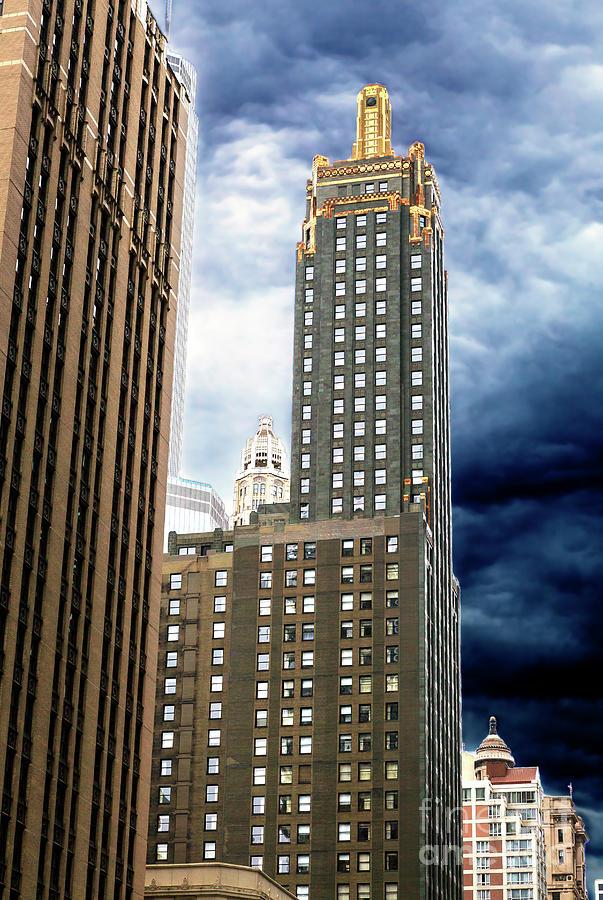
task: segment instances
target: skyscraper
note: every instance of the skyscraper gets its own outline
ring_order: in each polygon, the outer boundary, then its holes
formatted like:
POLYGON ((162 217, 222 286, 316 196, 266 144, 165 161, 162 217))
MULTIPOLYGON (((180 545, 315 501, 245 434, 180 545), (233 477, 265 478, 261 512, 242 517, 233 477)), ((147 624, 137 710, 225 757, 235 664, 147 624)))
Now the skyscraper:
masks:
POLYGON ((259 506, 246 526, 206 535, 173 535, 164 567, 148 862, 178 863, 212 859, 260 867, 303 900, 461 900, 461 880, 458 586, 451 569, 448 404, 447 310, 437 186, 420 144, 413 144, 407 158, 392 155, 389 100, 384 87, 370 84, 359 94, 356 144, 351 159, 330 165, 324 157, 315 158, 298 256, 295 319, 291 506, 259 506))
POLYGON ((193 248, 198 134, 198 118, 195 111, 197 73, 191 63, 170 49, 166 58, 187 96, 189 103, 189 113, 187 121, 181 235, 181 246, 178 282, 178 295, 172 389, 172 400, 168 465, 168 476, 172 479, 177 479, 181 472, 187 349, 193 248))
POLYGON ((165 59, 165 39, 143 0, 113 5, 84 0, 26 3, 0 2, 0 94, 3 103, 0 142, 0 378, 3 393, 0 427, 0 779, 0 898, 141 898, 143 890, 160 567, 179 259, 188 99, 165 59))

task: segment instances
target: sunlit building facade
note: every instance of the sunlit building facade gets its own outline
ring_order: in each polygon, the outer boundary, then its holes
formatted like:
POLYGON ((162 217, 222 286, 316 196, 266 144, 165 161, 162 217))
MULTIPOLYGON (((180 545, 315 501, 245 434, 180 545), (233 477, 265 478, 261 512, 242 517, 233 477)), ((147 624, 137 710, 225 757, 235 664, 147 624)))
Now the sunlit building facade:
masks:
POLYGON ((289 502, 289 473, 286 448, 284 443, 273 431, 273 420, 271 416, 264 415, 259 417, 257 431, 247 442, 242 452, 241 467, 235 477, 232 524, 236 526, 249 524, 251 513, 258 510, 260 505, 289 502))

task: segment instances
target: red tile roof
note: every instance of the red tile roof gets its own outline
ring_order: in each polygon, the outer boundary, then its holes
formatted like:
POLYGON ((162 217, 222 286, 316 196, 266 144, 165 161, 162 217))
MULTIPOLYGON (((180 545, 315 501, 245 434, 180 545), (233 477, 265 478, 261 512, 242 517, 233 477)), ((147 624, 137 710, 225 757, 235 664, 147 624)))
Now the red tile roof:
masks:
POLYGON ((507 770, 505 776, 491 776, 490 781, 494 784, 525 783, 536 781, 538 778, 538 767, 514 767, 507 770))

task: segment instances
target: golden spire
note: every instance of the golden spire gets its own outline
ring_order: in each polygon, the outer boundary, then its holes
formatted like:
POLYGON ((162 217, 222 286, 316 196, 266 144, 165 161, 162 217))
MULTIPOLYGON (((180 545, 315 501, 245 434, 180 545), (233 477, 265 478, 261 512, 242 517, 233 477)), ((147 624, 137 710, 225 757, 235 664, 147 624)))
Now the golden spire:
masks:
POLYGON ((364 87, 359 93, 357 99, 357 137, 352 150, 352 159, 363 159, 371 157, 393 156, 394 152, 391 146, 391 106, 386 88, 378 84, 372 84, 364 87))

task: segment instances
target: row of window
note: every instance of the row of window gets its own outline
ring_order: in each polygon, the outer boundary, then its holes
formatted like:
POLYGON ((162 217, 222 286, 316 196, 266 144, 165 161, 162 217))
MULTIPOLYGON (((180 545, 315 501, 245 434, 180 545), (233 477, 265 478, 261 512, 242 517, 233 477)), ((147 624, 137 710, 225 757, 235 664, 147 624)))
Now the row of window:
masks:
MULTIPOLYGON (((365 300, 357 300, 354 305, 354 318, 364 318, 367 314, 367 304, 365 300)), ((385 316, 387 313, 387 301, 385 298, 375 299, 374 308, 376 316, 385 316)), ((346 305, 343 303, 337 303, 334 308, 334 316, 335 320, 341 320, 346 318, 346 305)), ((416 316, 421 315, 422 307, 422 301, 419 299, 411 299, 411 315, 416 316)), ((314 314, 312 310, 306 310, 304 313, 304 325, 307 327, 312 327, 314 314)), ((420 323, 414 323, 411 327, 411 338, 417 338, 417 324, 420 328, 420 323)))
MULTIPOLYGON (((285 548, 285 557, 286 561, 301 559, 298 543, 286 543, 285 548)), ((373 538, 359 538, 359 555, 372 555, 373 538)), ((303 542, 303 559, 316 559, 316 542, 303 542)), ((260 546, 260 562, 273 562, 273 544, 260 546)), ((342 539, 341 544, 341 556, 354 556, 354 539, 342 539)), ((386 536, 386 549, 387 553, 398 552, 398 535, 386 536)))

